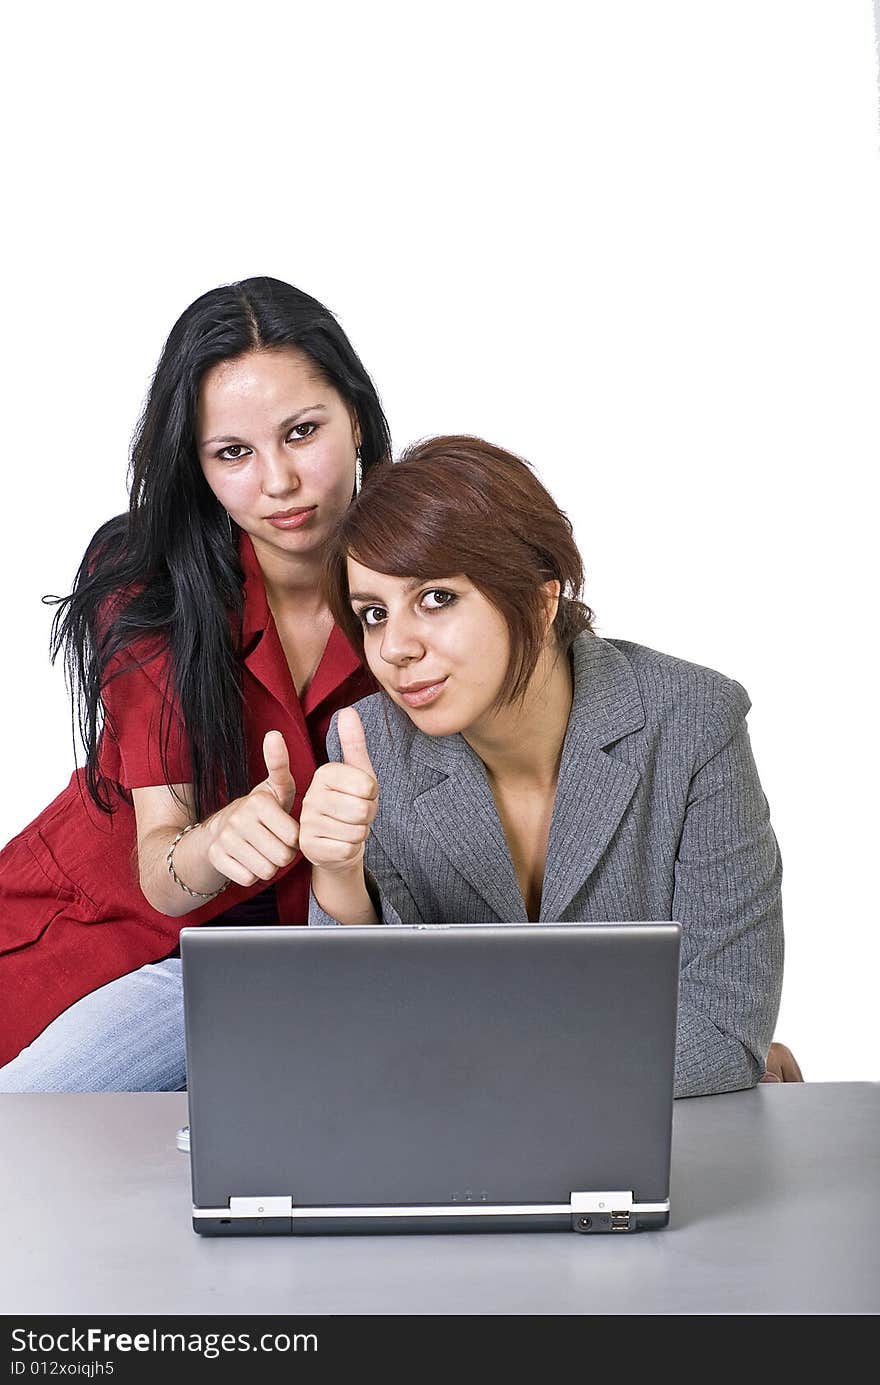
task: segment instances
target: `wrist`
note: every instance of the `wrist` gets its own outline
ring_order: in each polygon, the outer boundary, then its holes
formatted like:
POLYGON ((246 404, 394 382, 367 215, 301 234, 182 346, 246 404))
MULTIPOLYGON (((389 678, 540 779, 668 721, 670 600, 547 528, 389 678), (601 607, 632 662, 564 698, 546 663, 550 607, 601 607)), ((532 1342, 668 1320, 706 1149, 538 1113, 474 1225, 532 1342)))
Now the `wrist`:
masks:
POLYGON ((178 832, 170 842, 165 857, 169 878, 180 891, 199 903, 205 903, 223 891, 230 882, 228 877, 216 868, 210 858, 210 848, 213 842, 208 822, 189 824, 178 832))
POLYGON ((363 861, 347 864, 343 869, 338 866, 328 867, 317 865, 313 866, 311 883, 314 896, 321 909, 340 923, 354 925, 378 925, 379 919, 366 885, 363 861))

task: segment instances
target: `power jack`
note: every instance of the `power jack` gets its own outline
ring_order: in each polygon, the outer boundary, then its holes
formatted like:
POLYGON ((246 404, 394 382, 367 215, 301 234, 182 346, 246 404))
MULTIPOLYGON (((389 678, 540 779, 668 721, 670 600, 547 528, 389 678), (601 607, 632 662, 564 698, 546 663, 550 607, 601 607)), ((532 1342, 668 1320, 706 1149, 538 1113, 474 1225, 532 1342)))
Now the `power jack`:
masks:
POLYGON ((595 1213, 591 1214, 576 1214, 572 1220, 573 1229, 580 1233, 594 1233, 609 1231, 611 1227, 611 1216, 607 1214, 595 1213))

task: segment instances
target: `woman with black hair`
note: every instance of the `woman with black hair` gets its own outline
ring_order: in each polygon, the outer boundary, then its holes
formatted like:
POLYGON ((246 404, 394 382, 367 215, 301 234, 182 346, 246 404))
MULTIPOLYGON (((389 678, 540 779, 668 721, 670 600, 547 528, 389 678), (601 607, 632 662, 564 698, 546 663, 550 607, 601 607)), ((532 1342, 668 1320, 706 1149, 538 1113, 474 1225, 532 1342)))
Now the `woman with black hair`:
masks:
POLYGON ((52 657, 63 651, 77 705, 87 761, 60 796, 0 853, 0 1090, 164 1090, 185 1086, 178 932, 185 922, 307 922, 310 866, 297 851, 297 813, 316 766, 326 760, 324 741, 332 714, 375 686, 330 613, 319 586, 324 546, 366 472, 390 460, 389 430, 375 389, 335 317, 316 300, 279 280, 258 277, 208 292, 187 308, 169 335, 134 439, 129 513, 105 523, 90 543, 69 596, 60 601, 53 628, 52 657))

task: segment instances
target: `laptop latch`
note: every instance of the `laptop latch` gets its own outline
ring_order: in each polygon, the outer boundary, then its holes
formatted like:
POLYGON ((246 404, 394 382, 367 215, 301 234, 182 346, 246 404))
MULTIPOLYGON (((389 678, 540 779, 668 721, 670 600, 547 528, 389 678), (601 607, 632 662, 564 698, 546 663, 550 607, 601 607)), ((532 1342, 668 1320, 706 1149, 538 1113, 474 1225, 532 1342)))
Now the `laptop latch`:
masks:
POLYGON ((634 1199, 632 1191, 600 1191, 596 1192, 575 1192, 571 1194, 572 1228, 584 1234, 592 1232, 622 1232, 631 1230, 633 1224, 632 1215, 634 1199))

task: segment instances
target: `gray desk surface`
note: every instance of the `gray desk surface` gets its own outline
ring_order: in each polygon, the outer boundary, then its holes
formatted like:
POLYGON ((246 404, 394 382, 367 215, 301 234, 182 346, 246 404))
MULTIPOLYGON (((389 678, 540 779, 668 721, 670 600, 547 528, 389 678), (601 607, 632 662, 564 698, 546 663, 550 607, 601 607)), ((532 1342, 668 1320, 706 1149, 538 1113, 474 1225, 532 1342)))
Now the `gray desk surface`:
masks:
POLYGON ((0 1255, 0 1307, 7 1314, 430 1314, 877 1313, 880 1304, 880 1083, 762 1085, 753 1091, 677 1102, 675 1107, 670 1226, 662 1230, 617 1238, 558 1233, 203 1239, 191 1232, 188 1158, 175 1149, 175 1130, 187 1120, 184 1094, 18 1095, 0 1097, 0 1199, 3 1231, 0 1255))

